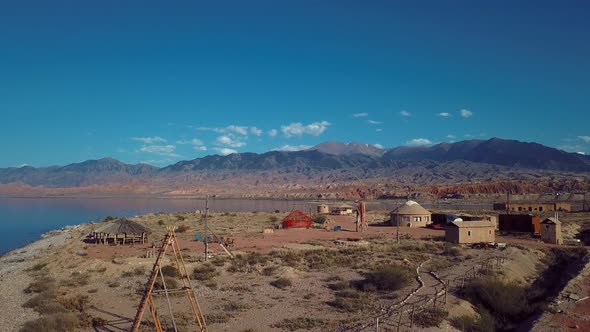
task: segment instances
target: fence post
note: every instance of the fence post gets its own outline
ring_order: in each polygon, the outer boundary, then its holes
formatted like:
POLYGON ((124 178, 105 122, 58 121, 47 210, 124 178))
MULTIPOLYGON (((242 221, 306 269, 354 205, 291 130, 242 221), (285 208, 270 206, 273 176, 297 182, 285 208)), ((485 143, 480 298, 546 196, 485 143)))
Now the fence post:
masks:
POLYGON ((412 304, 412 307, 410 317, 410 330, 413 326, 413 321, 415 306, 415 304, 412 304))
POLYGON ((379 317, 377 317, 376 322, 376 332, 379 332, 379 317))
POLYGON ((400 311, 399 316, 397 328, 397 332, 401 331, 400 330, 402 315, 403 315, 403 311, 400 311))

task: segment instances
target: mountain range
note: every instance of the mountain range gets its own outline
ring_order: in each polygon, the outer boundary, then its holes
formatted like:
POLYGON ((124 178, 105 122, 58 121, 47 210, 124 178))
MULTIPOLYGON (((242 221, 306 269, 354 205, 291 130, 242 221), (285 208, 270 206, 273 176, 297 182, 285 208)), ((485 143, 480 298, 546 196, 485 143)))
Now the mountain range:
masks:
MULTIPOLYGON (((481 183, 490 185, 499 181, 531 181, 531 185, 536 186, 544 181, 560 186, 567 182, 574 190, 585 188, 590 177, 590 157, 575 153, 570 153, 535 143, 494 138, 489 140, 474 140, 415 147, 404 146, 388 149, 360 143, 325 142, 307 150, 291 152, 273 151, 260 154, 252 153, 238 153, 225 156, 213 155, 180 162, 160 168, 144 164, 129 165, 111 158, 86 161, 65 166, 0 168, 0 194, 23 193, 42 194, 46 193, 73 194, 84 192, 100 193, 105 192, 163 194, 194 194, 214 190, 240 197, 245 193, 270 193, 274 191, 283 193, 304 192, 345 193, 362 191, 366 195, 377 196, 410 189, 419 186, 426 187, 481 183)), ((552 188, 537 188, 544 191, 552 188)))

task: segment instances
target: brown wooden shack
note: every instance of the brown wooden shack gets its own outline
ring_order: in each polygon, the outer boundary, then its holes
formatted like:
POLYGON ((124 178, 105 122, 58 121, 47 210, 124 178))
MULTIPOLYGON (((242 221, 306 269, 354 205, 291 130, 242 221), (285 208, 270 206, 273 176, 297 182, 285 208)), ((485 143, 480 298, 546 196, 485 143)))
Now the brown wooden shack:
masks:
POLYGON ((95 243, 110 244, 124 244, 145 243, 148 239, 147 235, 152 232, 150 229, 134 221, 125 218, 121 218, 110 222, 96 229, 92 234, 95 241, 95 243))
POLYGON ((548 243, 562 245, 563 241, 561 229, 561 222, 556 218, 547 218, 541 222, 541 238, 543 242, 548 243))
POLYGON ((456 221, 449 223, 445 229, 445 240, 449 242, 461 244, 479 243, 484 242, 488 243, 495 242, 495 223, 487 220, 480 220, 478 221, 456 221))
POLYGON ((540 234, 541 226, 540 227, 541 217, 529 214, 500 214, 499 216, 498 229, 503 232, 514 233, 525 233, 540 234))

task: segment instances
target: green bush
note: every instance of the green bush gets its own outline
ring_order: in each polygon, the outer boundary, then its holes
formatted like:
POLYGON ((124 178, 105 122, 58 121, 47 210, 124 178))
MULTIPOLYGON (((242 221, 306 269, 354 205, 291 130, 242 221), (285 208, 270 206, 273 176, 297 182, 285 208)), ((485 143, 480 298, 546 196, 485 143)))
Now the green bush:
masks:
POLYGON ((326 321, 322 319, 306 317, 299 317, 297 318, 289 318, 282 321, 271 326, 272 327, 290 331, 304 330, 308 330, 326 327, 327 325, 326 321))
POLYGON ((313 222, 319 224, 325 224, 327 222, 328 218, 324 215, 319 215, 313 218, 313 222))
POLYGON ((357 283, 358 288, 367 291, 375 290, 386 291, 395 291, 409 285, 413 277, 412 271, 407 268, 394 265, 385 265, 378 267, 374 270, 365 274, 365 279, 357 283))
POLYGON ((78 326, 78 319, 75 314, 69 313, 57 313, 52 315, 44 316, 32 321, 26 322, 20 331, 23 332, 54 332, 75 331, 78 326))
POLYGON ((190 226, 186 225, 181 225, 177 227, 175 231, 178 233, 184 233, 188 231, 189 229, 190 231, 190 226))
POLYGON ((289 287, 292 285, 292 281, 290 279, 284 278, 279 278, 275 280, 271 282, 270 281, 270 285, 280 289, 284 289, 289 287))
POLYGON ((414 317, 414 322, 419 326, 424 328, 433 327, 437 327, 448 317, 448 312, 439 308, 429 307, 421 311, 416 315, 414 317))
POLYGON ((162 274, 166 277, 172 277, 174 278, 178 276, 178 269, 174 266, 170 265, 166 265, 166 266, 161 267, 162 274))
MULTIPOLYGON (((168 290, 173 289, 177 289, 178 287, 178 283, 176 279, 171 277, 165 277, 164 280, 166 287, 168 290)), ((162 282, 161 278, 157 280, 154 285, 154 288, 160 290, 164 289, 164 284, 162 284, 162 282)))
POLYGON ((205 264, 194 268, 193 271, 192 278, 195 280, 203 281, 212 279, 220 274, 216 269, 215 267, 209 264, 205 264))

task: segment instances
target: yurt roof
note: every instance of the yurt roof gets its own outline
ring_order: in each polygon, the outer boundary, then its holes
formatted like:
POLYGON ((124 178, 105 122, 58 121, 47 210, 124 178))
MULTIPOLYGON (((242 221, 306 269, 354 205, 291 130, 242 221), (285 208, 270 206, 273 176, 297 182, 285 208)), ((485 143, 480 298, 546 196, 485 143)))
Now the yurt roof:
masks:
POLYGON ((151 233, 150 229, 134 221, 125 218, 121 218, 107 223, 107 224, 102 226, 95 230, 96 233, 119 234, 124 234, 122 233, 130 234, 134 234, 151 233))
POLYGON ((423 215, 430 214, 432 213, 421 206, 421 205, 414 201, 409 200, 405 203, 392 211, 391 212, 392 214, 411 215, 423 215))

